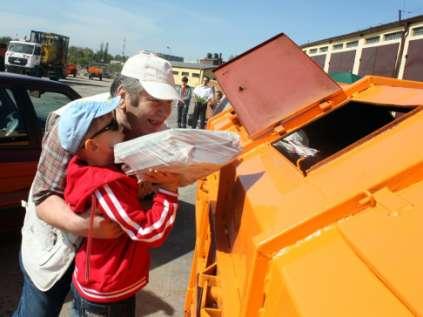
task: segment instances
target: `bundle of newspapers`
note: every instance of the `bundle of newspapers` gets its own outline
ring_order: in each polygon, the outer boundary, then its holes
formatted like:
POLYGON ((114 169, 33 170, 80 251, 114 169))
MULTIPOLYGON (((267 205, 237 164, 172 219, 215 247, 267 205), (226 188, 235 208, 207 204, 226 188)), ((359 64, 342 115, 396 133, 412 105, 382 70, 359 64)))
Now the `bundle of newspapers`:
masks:
POLYGON ((140 137, 121 143, 115 145, 114 149, 115 159, 115 163, 123 163, 125 166, 125 172, 129 175, 136 175, 141 180, 143 173, 152 169, 161 171, 174 173, 179 175, 179 182, 180 186, 185 186, 194 182, 216 171, 233 160, 241 151, 240 139, 238 135, 230 132, 187 129, 170 129, 155 133, 140 137))

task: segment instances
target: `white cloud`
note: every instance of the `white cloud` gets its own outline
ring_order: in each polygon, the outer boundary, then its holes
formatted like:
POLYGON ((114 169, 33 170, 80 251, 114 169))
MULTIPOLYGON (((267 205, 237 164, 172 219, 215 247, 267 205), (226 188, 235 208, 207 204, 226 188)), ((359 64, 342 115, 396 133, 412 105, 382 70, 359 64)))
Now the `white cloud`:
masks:
POLYGON ((30 30, 35 29, 49 28, 50 26, 48 19, 23 15, 19 14, 13 14, 2 12, 0 12, 0 19, 1 23, 0 30, 0 36, 7 36, 23 38, 25 36, 29 36, 30 30))
POLYGON ((94 1, 76 1, 66 6, 66 12, 69 12, 63 17, 58 17, 59 21, 56 20, 52 12, 52 18, 33 16, 29 14, 23 14, 12 12, 0 12, 0 19, 1 23, 0 30, 0 36, 7 35, 14 37, 17 33, 20 38, 29 34, 31 29, 38 30, 62 34, 70 37, 70 45, 89 47, 94 49, 98 49, 101 42, 109 41, 109 52, 116 54, 121 53, 124 38, 126 38, 126 54, 132 54, 140 50, 153 37, 160 33, 159 23, 149 16, 144 15, 140 12, 130 12, 114 6, 109 5, 101 1, 96 0, 94 1))
POLYGON ((37 30, 62 34, 70 37, 70 45, 85 47, 97 50, 102 42, 109 42, 109 53, 114 54, 121 54, 122 50, 123 39, 126 38, 126 55, 131 55, 142 49, 147 49, 184 56, 188 60, 194 60, 205 55, 209 51, 220 51, 223 43, 219 32, 230 29, 229 22, 225 21, 223 16, 207 12, 199 12, 194 8, 188 8, 174 2, 151 1, 143 3, 118 3, 113 0, 94 0, 86 1, 82 0, 64 1, 39 0, 35 2, 23 3, 19 2, 13 3, 0 11, 0 36, 8 35, 14 37, 17 33, 21 38, 29 34, 31 30, 37 30), (43 8, 42 12, 38 8, 43 8))

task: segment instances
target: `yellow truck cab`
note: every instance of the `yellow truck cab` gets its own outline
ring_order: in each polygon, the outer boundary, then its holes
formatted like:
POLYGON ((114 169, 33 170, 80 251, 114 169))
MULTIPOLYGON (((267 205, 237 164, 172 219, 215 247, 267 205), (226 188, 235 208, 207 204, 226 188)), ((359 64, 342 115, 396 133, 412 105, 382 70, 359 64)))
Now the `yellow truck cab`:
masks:
POLYGON ((343 88, 330 78, 283 33, 250 50, 216 69, 214 74, 233 107, 208 120, 208 129, 230 131, 240 135, 244 150, 235 161, 198 183, 196 205, 196 244, 185 304, 185 316, 258 316, 262 317, 359 316, 423 316, 423 229, 423 147, 420 139, 423 134, 423 83, 368 76, 343 88))

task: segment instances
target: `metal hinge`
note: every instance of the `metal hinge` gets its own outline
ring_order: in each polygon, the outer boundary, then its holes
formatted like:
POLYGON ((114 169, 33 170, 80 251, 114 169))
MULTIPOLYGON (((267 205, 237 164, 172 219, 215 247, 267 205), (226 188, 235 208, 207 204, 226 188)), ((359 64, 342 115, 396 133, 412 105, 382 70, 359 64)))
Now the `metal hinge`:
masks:
POLYGON ((402 198, 397 194, 387 187, 383 187, 383 188, 376 191, 372 193, 369 189, 363 192, 365 197, 360 200, 359 204, 363 206, 367 205, 371 207, 375 207, 378 203, 379 204, 389 211, 394 215, 398 213, 405 208, 411 206, 410 202, 409 202, 402 198))

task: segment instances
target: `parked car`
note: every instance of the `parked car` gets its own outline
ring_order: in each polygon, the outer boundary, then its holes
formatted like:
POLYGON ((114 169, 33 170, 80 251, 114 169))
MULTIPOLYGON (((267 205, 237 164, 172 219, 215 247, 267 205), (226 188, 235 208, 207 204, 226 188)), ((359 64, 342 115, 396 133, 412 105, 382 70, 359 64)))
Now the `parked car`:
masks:
POLYGON ((79 94, 65 84, 55 81, 22 75, 0 72, 0 208, 19 206, 21 199, 26 199, 36 168, 41 149, 41 141, 47 117, 50 112, 55 110, 73 100, 80 98, 79 94))

